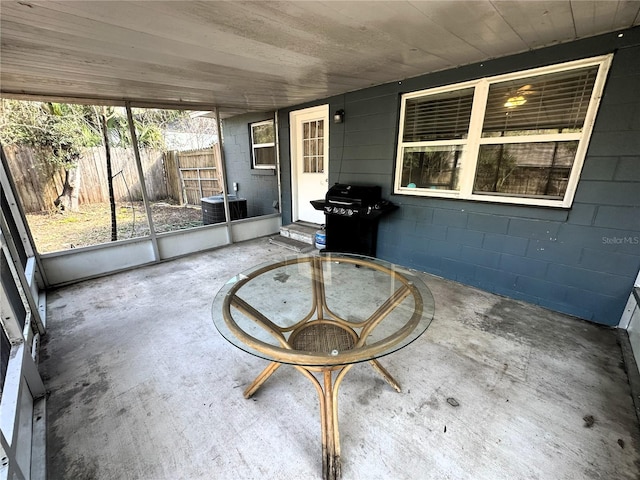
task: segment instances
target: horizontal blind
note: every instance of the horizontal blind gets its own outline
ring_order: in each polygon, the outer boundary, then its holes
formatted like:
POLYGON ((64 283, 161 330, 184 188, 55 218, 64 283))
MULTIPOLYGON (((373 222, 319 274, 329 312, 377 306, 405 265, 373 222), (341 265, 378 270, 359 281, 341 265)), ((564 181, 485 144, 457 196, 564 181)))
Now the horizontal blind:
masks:
POLYGON ((565 133, 582 131, 594 86, 599 65, 584 68, 496 83, 490 85, 483 127, 483 137, 502 135, 528 135, 550 133, 565 133))
POLYGON ((418 98, 407 99, 405 107, 405 117, 403 133, 403 142, 411 142, 445 140, 466 138, 468 133, 474 89, 469 88, 418 98))

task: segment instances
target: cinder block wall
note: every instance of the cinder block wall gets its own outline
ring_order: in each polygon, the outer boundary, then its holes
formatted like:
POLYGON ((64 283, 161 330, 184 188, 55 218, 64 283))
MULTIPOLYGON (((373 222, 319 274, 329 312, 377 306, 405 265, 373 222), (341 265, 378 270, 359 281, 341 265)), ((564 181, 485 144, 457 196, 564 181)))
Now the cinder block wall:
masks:
POLYGON ((278 208, 274 208, 273 203, 278 201, 278 190, 277 179, 275 170, 259 169, 252 169, 249 124, 274 118, 272 113, 264 113, 240 115, 223 121, 223 146, 226 164, 226 184, 228 193, 233 195, 233 183, 237 182, 239 186, 238 196, 247 200, 247 213, 249 217, 278 213, 278 208))
MULTIPOLYGON (((377 256, 385 259, 513 298, 520 299, 606 325, 617 325, 640 265, 640 27, 625 31, 622 38, 615 33, 379 86, 295 107, 291 110, 329 102, 331 113, 343 107, 346 113, 344 124, 330 124, 330 183, 338 182, 382 185, 384 196, 400 206, 399 210, 380 221, 377 256), (392 195, 401 93, 604 54, 611 53, 615 55, 572 209, 552 209, 466 201, 392 195)), ((290 220, 290 198, 288 109, 280 114, 283 191, 283 224, 290 220)))

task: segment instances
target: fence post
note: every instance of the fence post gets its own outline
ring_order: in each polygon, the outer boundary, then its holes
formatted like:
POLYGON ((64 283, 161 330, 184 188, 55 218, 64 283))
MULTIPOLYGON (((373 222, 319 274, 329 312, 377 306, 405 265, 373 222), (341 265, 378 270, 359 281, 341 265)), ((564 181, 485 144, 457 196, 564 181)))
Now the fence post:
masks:
POLYGON ((187 194, 186 187, 182 170, 180 167, 180 155, 181 154, 177 153, 177 167, 179 178, 181 190, 180 189, 181 197, 181 205, 185 207, 188 203, 188 198, 187 194))

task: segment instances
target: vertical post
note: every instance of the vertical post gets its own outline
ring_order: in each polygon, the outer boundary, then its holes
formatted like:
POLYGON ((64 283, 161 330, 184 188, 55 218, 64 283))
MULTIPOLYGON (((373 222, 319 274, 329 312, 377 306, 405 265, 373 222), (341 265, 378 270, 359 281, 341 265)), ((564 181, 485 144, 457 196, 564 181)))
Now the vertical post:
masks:
POLYGON ((233 244, 233 237, 231 227, 230 209, 229 206, 228 195, 226 185, 226 164, 224 156, 224 152, 222 145, 221 124, 219 114, 219 108, 216 106, 214 111, 216 120, 216 126, 218 138, 217 147, 219 155, 221 167, 221 184, 223 196, 227 235, 227 240, 229 244, 233 244))
POLYGON ((185 181, 182 169, 178 167, 178 173, 181 191, 181 205, 185 207, 188 203, 188 198, 185 181))
POLYGON ((204 193, 202 185, 202 179, 203 181, 202 175, 202 171, 200 167, 197 167, 198 185, 200 197, 202 198, 204 197, 204 193))
POLYGON ((280 168, 280 155, 279 132, 279 123, 278 116, 279 112, 277 109, 274 114, 275 141, 276 167, 277 184, 278 190, 278 213, 282 213, 282 190, 280 168))
POLYGON ((160 257, 152 214, 145 182, 144 172, 141 161, 137 137, 134 122, 130 105, 130 102, 126 102, 125 104, 134 153, 143 200, 150 232, 150 237, 155 261, 159 261, 160 257))
POLYGON ((105 150, 108 188, 111 217, 111 241, 117 241, 117 221, 115 207, 115 199, 113 185, 113 179, 111 159, 111 154, 108 133, 105 107, 102 109, 101 120, 105 150))

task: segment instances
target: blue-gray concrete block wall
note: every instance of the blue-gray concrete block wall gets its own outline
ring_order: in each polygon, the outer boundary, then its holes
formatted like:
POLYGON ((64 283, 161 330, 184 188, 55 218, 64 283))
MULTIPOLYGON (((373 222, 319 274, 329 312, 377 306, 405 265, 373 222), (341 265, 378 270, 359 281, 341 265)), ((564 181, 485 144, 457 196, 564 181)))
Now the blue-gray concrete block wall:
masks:
POLYGON ((381 185, 384 195, 401 208, 380 221, 377 255, 381 258, 510 297, 523 300, 605 325, 617 325, 640 267, 640 27, 625 31, 622 37, 614 33, 370 88, 297 106, 280 112, 281 174, 283 193, 283 224, 291 220, 289 137, 289 111, 329 103, 331 113, 339 109, 345 109, 345 123, 330 126, 329 181, 336 182, 381 185), (456 200, 392 195, 401 93, 605 54, 615 54, 573 205, 568 210, 456 200))
POLYGON ((274 118, 272 111, 271 113, 247 114, 223 120, 222 125, 224 135, 223 142, 226 170, 226 182, 227 190, 230 194, 234 194, 233 183, 237 183, 239 188, 237 192, 238 196, 247 200, 247 213, 249 217, 278 213, 278 205, 274 206, 274 202, 279 202, 278 185, 276 170, 252 169, 249 124, 274 118))

